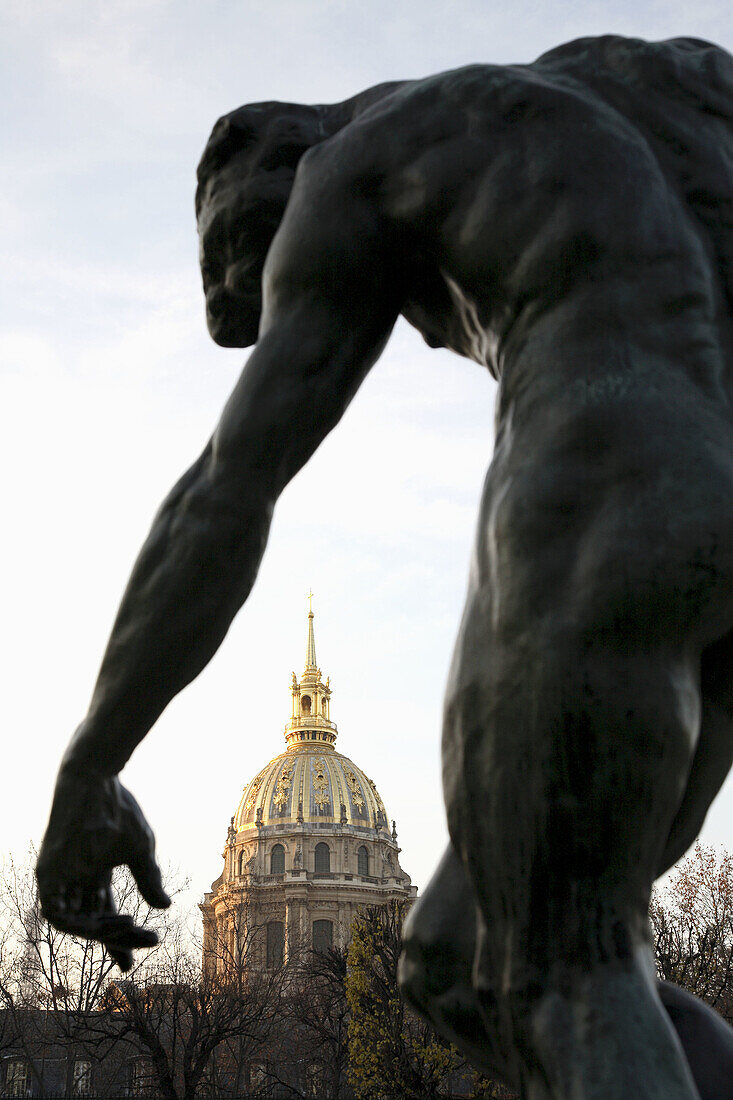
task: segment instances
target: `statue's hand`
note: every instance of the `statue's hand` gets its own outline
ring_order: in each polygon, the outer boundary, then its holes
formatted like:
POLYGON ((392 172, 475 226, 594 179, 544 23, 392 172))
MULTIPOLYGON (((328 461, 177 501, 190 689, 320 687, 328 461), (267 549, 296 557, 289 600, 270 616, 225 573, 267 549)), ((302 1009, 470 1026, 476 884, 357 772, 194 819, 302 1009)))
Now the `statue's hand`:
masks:
POLYGON ((155 932, 135 925, 131 916, 118 913, 112 895, 111 880, 114 867, 125 864, 130 868, 142 896, 151 907, 167 908, 170 904, 154 854, 154 836, 137 802, 115 777, 86 776, 62 766, 57 782, 49 824, 39 855, 36 872, 43 916, 61 931, 101 942, 122 970, 129 970, 133 961, 132 949, 154 946, 159 940, 155 932))

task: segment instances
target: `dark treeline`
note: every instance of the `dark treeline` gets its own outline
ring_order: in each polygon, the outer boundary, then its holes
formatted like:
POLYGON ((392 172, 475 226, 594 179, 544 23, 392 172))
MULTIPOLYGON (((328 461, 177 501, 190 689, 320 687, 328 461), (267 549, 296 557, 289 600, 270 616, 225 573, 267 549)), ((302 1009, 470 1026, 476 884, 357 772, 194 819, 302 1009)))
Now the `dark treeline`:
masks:
MULTIPOLYGON (((262 929, 253 925, 245 908, 237 916, 236 957, 224 955, 204 969, 200 945, 181 922, 141 906, 131 878, 123 872, 115 882, 121 906, 160 935, 159 947, 139 958, 132 972, 122 976, 102 947, 58 933, 40 918, 31 870, 32 856, 20 866, 8 860, 0 878, 0 1095, 46 1097, 141 1096, 188 1100, 199 1097, 296 1098, 303 1100, 438 1100, 443 1097, 511 1098, 512 1092, 474 1072, 457 1051, 404 1005, 397 990, 396 974, 406 907, 399 903, 364 909, 354 922, 349 950, 307 951, 272 970, 260 970, 247 965, 262 929)), ((733 1024, 733 856, 698 845, 654 895, 649 911, 659 976, 691 990, 733 1024)))

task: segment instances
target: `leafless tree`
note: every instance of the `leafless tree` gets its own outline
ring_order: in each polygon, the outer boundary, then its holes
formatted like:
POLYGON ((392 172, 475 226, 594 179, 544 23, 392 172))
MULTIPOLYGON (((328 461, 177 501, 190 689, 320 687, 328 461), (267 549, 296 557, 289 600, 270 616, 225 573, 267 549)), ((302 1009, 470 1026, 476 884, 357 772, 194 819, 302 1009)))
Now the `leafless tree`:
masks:
POLYGON ((19 1040, 17 1021, 12 1010, 12 1001, 16 963, 16 954, 12 940, 10 927, 0 919, 0 1059, 5 1051, 17 1048, 19 1040))
POLYGON ((699 997, 718 1011, 728 1022, 733 1023, 733 854, 698 843, 692 854, 679 864, 663 888, 655 890, 650 907, 650 914, 658 973, 663 979, 671 981, 699 997))
POLYGON ((262 930, 251 925, 244 911, 230 914, 235 934, 220 945, 216 965, 203 966, 199 944, 181 927, 167 936, 154 957, 130 979, 116 983, 113 991, 115 1027, 120 1037, 133 1042, 136 1048, 147 1055, 150 1072, 150 1085, 167 1100, 192 1100, 204 1087, 206 1095, 238 1094, 247 1086, 247 1069, 269 1039, 281 1008, 282 971, 267 971, 250 965, 262 930))
POLYGON ((285 979, 280 1017, 268 1045, 269 1059, 263 1071, 263 1091, 269 1085, 276 1086, 280 1095, 285 1094, 301 1100, 317 1096, 319 1100, 338 1100, 352 1094, 348 1086, 348 1028, 349 1012, 346 996, 347 951, 343 948, 332 948, 325 951, 304 950, 296 959, 291 957, 285 979))
MULTIPOLYGON (((2 999, 3 1021, 1 1027, 14 1049, 20 1050, 43 1089, 42 1060, 50 1044, 64 1052, 66 1071, 65 1091, 72 1094, 74 1066, 77 1059, 103 1060, 117 1041, 117 1037, 107 1026, 102 1008, 106 989, 115 964, 103 945, 87 940, 80 940, 54 929, 41 917, 33 870, 36 860, 33 848, 22 862, 7 856, 0 874, 0 995, 2 999)), ((165 918, 154 914, 141 902, 133 880, 126 868, 121 868, 115 876, 113 887, 119 904, 134 915, 137 924, 156 927, 159 934, 165 931, 165 918)))

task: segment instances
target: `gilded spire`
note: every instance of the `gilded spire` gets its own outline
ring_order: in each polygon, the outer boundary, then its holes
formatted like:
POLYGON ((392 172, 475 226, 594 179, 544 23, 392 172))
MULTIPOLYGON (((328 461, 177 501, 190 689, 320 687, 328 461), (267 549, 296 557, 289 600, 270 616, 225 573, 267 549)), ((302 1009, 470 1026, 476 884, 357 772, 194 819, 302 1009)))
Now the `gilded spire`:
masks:
POLYGON ((330 701, 332 692, 329 677, 324 684, 317 662, 314 635, 314 615, 311 602, 313 594, 309 592, 308 630, 305 667, 300 680, 293 672, 291 685, 292 707, 291 718, 285 729, 285 736, 289 749, 307 747, 314 741, 320 742, 323 748, 331 748, 337 736, 337 727, 330 719, 330 701))
POLYGON ((315 645, 313 619, 314 621, 314 614, 312 610, 312 599, 313 593, 309 590, 309 596, 308 631, 305 667, 304 671, 306 672, 317 669, 317 665, 315 645))

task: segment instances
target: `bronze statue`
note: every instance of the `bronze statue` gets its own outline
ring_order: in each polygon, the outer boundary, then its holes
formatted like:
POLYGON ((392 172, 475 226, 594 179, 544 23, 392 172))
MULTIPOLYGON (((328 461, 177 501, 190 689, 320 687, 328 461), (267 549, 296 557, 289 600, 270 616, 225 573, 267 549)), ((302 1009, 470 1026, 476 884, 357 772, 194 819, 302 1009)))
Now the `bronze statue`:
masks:
MULTIPOLYGON (((466 605, 444 706, 444 779, 452 847, 410 921, 403 979, 407 994, 484 1067, 498 1070, 528 1097, 684 1100, 707 1094, 700 1074, 696 1085, 654 978, 646 915, 651 885, 692 843, 732 761, 733 733, 733 62, 720 48, 687 38, 657 44, 606 36, 560 46, 529 66, 477 65, 422 80, 381 85, 336 106, 255 103, 218 121, 200 163, 196 205, 209 330, 221 346, 255 346, 211 440, 162 505, 126 590, 90 706, 64 757, 37 872, 44 912, 57 927, 105 941, 123 968, 150 937, 113 909, 109 887, 112 866, 127 862, 151 905, 168 905, 156 864, 152 833, 116 775, 165 707, 212 657, 255 580, 276 499, 344 412, 402 314, 433 347, 447 347, 487 368, 498 380, 495 450, 486 478, 466 605)), ((724 1040, 709 1047, 721 1067, 730 1053, 724 1040)))

